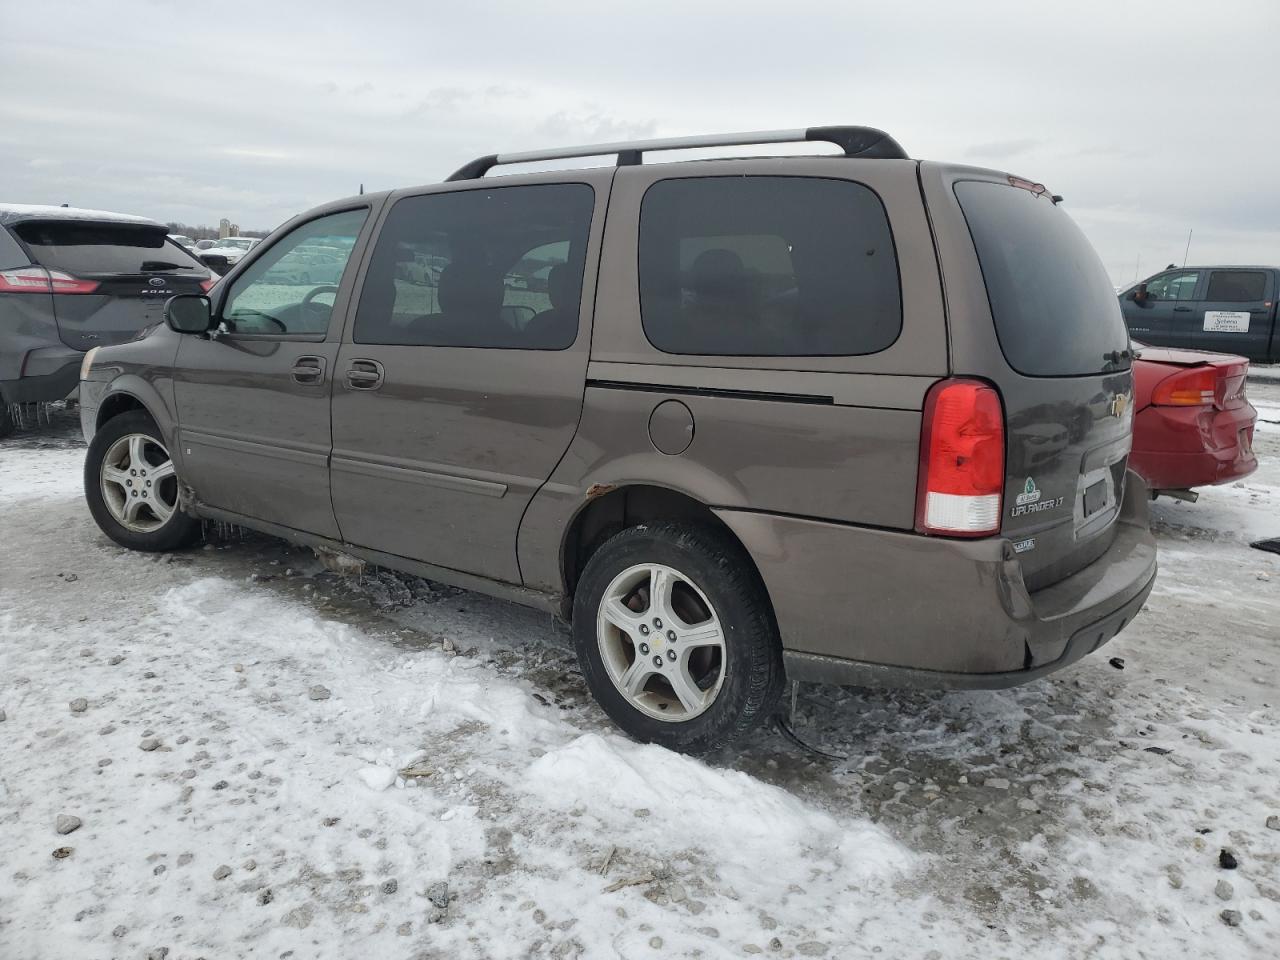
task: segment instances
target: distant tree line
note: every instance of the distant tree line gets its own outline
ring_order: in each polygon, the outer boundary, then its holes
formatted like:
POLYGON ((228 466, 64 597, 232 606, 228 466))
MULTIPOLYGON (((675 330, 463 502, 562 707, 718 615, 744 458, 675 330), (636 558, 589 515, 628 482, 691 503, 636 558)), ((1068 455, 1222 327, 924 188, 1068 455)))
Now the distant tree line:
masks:
MULTIPOLYGON (((198 225, 199 226, 177 222, 166 222, 170 233, 190 237, 195 240, 206 239, 217 239, 219 235, 219 226, 198 225)), ((248 237, 267 237, 270 231, 255 230, 242 230, 236 235, 248 237)))

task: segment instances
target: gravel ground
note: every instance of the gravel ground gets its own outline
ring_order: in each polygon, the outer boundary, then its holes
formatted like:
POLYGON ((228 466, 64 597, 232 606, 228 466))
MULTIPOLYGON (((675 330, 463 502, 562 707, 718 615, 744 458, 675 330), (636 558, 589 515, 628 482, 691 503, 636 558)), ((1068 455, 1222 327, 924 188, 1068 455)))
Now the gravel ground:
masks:
POLYGON ((614 733, 585 694, 564 628, 541 614, 440 585, 376 570, 355 581, 325 572, 309 554, 259 536, 211 528, 206 546, 160 558, 120 551, 94 529, 78 491, 82 444, 70 413, 0 445, 0 957, 233 956, 527 957, 796 956, 1274 957, 1280 950, 1280 556, 1250 549, 1249 540, 1280 535, 1280 385, 1249 385, 1260 414, 1258 474, 1187 503, 1158 500, 1152 508, 1162 571, 1145 613, 1103 652, 1041 683, 998 693, 894 693, 801 686, 793 720, 802 747, 772 728, 703 763, 630 743, 614 733))

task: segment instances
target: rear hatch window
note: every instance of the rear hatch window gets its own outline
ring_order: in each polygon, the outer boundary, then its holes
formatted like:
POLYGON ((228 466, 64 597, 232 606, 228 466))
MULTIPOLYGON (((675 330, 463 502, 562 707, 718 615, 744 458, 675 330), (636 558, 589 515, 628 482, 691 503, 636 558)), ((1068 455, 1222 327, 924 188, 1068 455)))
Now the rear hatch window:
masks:
POLYGON ((1077 376, 1127 369, 1128 332, 1111 281, 1087 238, 1048 194, 988 181, 960 181, 954 186, 978 255, 1000 346, 1010 366, 1023 375, 1038 377, 1077 376))
POLYGON ((193 272, 205 276, 207 270, 182 247, 169 239, 164 229, 130 224, 33 223, 19 224, 15 231, 27 245, 36 263, 49 269, 61 270, 78 277, 100 277, 123 274, 138 275, 156 272, 193 272))

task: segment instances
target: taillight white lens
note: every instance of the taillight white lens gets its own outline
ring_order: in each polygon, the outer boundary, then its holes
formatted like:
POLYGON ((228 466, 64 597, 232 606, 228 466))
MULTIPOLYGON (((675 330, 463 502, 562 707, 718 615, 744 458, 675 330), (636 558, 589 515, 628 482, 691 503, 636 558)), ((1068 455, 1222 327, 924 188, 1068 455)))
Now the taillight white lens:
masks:
POLYGON ((916 519, 917 532, 962 537, 975 537, 997 533, 1000 527, 1004 477, 1005 431, 1003 408, 998 394, 992 386, 976 380, 954 379, 936 383, 926 398, 922 424, 916 519))
POLYGON ((929 491, 926 495, 924 522, 925 532, 968 534, 993 532, 999 528, 1001 494, 963 495, 940 493, 929 491))

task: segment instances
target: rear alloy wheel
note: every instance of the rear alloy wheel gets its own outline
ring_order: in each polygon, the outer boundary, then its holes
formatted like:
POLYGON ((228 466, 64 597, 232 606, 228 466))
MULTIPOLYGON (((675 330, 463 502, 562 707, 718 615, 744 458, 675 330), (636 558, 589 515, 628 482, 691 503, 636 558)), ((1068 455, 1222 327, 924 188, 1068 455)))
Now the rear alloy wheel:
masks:
POLYGON ((600 604, 596 628, 600 654, 611 681, 635 709, 662 721, 683 722, 699 716, 713 704, 725 678, 724 633, 714 608, 688 576, 663 564, 651 563, 632 566, 618 574, 608 586, 600 604))
POLYGON ((155 425, 145 413, 134 411, 110 420, 94 435, 85 464, 85 491, 91 512, 103 532, 123 546, 142 551, 164 551, 188 544, 199 534, 199 522, 180 511, 176 469, 155 425))
POLYGON ((722 530, 683 523, 659 522, 626 529, 607 541, 590 557, 575 594, 574 633, 579 660, 592 694, 615 722, 632 737, 689 753, 706 753, 742 736, 770 714, 781 690, 783 675, 778 635, 762 583, 744 550, 722 530))

